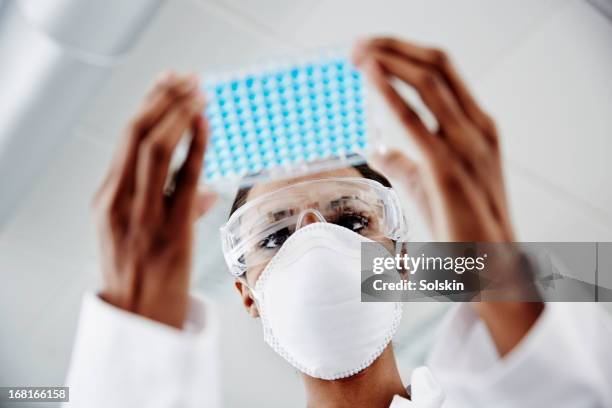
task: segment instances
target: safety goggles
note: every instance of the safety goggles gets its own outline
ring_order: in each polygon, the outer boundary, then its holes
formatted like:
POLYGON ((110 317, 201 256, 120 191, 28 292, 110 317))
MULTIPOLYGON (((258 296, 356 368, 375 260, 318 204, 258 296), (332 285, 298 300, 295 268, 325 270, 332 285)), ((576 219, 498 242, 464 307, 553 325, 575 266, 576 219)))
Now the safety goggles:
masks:
POLYGON ((242 276, 249 268, 263 268, 277 252, 283 244, 297 229, 312 221, 333 223, 347 228, 377 242, 401 239, 406 236, 407 228, 399 200, 395 192, 376 181, 364 178, 327 178, 300 182, 263 195, 250 200, 233 213, 225 225, 220 228, 223 253, 231 274, 237 277, 242 276))

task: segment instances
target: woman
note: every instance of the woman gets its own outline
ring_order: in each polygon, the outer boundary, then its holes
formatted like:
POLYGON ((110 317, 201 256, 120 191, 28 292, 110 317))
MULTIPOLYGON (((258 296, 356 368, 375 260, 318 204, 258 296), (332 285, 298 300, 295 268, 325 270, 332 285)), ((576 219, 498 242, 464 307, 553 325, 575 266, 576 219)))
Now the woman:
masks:
MULTIPOLYGON (((393 304, 360 304, 357 290, 331 290, 330 283, 353 281, 346 273, 354 263, 355 248, 367 239, 387 243, 402 238, 400 222, 376 211, 377 205, 396 206, 386 178, 364 165, 294 179, 257 185, 237 196, 232 216, 223 230, 225 256, 246 309, 253 317, 262 316, 265 340, 303 375, 309 406, 341 407, 436 406, 457 406, 604 406, 612 404, 611 353, 603 339, 611 339, 612 323, 596 306, 510 302, 458 304, 444 322, 428 363, 429 369, 416 369, 409 388, 400 381, 390 340, 399 316, 393 304)), ((214 361, 214 320, 201 300, 188 296, 194 221, 211 207, 215 197, 196 194, 206 141, 206 126, 201 115, 205 102, 194 77, 168 74, 157 83, 130 125, 110 171, 94 201, 99 230, 105 286, 99 296, 86 296, 69 379, 73 406, 218 406, 214 361), (186 129, 193 135, 189 152, 171 192, 164 190, 172 152, 186 129)), ((371 39, 355 48, 354 61, 378 90, 422 155, 422 162, 415 163, 399 152, 390 152, 382 161, 384 171, 406 186, 420 203, 437 240, 491 242, 515 240, 504 191, 497 133, 492 119, 480 108, 443 52, 392 39, 371 39), (394 78, 414 87, 438 122, 438 130, 430 131, 390 84, 394 78)), ((512 273, 520 262, 510 259, 506 272, 512 273)))

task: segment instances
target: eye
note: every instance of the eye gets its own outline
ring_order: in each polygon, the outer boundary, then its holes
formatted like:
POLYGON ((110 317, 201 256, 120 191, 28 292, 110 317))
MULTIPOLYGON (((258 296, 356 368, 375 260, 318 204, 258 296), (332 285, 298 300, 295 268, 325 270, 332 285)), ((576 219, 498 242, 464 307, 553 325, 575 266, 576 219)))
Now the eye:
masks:
POLYGON ((338 225, 349 229, 353 231, 358 233, 364 229, 368 226, 368 219, 362 216, 354 214, 346 214, 340 216, 334 223, 338 225))
POLYGON ((276 249, 280 247, 287 239, 291 234, 290 230, 286 227, 269 235, 258 243, 258 247, 264 249, 276 249))

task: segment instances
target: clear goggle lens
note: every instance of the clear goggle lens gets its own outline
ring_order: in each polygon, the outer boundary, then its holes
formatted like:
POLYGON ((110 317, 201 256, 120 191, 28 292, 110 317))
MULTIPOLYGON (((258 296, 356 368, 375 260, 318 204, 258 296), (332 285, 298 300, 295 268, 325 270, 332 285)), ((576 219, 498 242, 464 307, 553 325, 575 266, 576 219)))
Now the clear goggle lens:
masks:
POLYGON ((381 242, 400 239, 405 236, 406 228, 399 201, 394 191, 373 180, 362 178, 329 178, 307 181, 291 185, 248 201, 233 214, 221 230, 224 255, 230 271, 235 276, 240 276, 251 268, 262 269, 278 251, 285 241, 299 228, 310 222, 323 221, 339 225, 375 241, 381 242))

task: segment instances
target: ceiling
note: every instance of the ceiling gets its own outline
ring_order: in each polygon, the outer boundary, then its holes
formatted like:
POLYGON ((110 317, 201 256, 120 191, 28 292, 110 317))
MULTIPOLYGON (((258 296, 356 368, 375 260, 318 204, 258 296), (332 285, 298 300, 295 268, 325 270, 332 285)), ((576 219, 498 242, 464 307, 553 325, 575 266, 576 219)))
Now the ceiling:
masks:
MULTIPOLYGON (((501 131, 507 181, 514 222, 521 241, 612 241, 612 161, 608 160, 612 147, 612 23, 601 10, 603 1, 569 0, 404 0, 355 1, 351 0, 214 0, 167 0, 124 63, 117 67, 64 144, 0 235, 0 334, 3 344, 0 354, 0 384, 60 384, 65 376, 81 295, 98 284, 95 239, 88 205, 106 170, 121 129, 158 71, 168 68, 200 72, 240 64, 309 47, 349 44, 354 38, 372 33, 392 34, 448 49, 482 102, 494 115, 501 131)), ((225 198, 199 225, 194 285, 196 289, 217 301, 221 325, 221 367, 224 398, 228 406, 286 406, 304 400, 298 376, 262 343, 258 322, 248 318, 239 305, 223 263, 217 231, 228 213, 229 199, 225 198), (272 391, 278 396, 272 402, 267 399, 272 391)), ((420 304, 405 307, 406 318, 396 343, 403 376, 422 360, 444 306, 420 304)))

